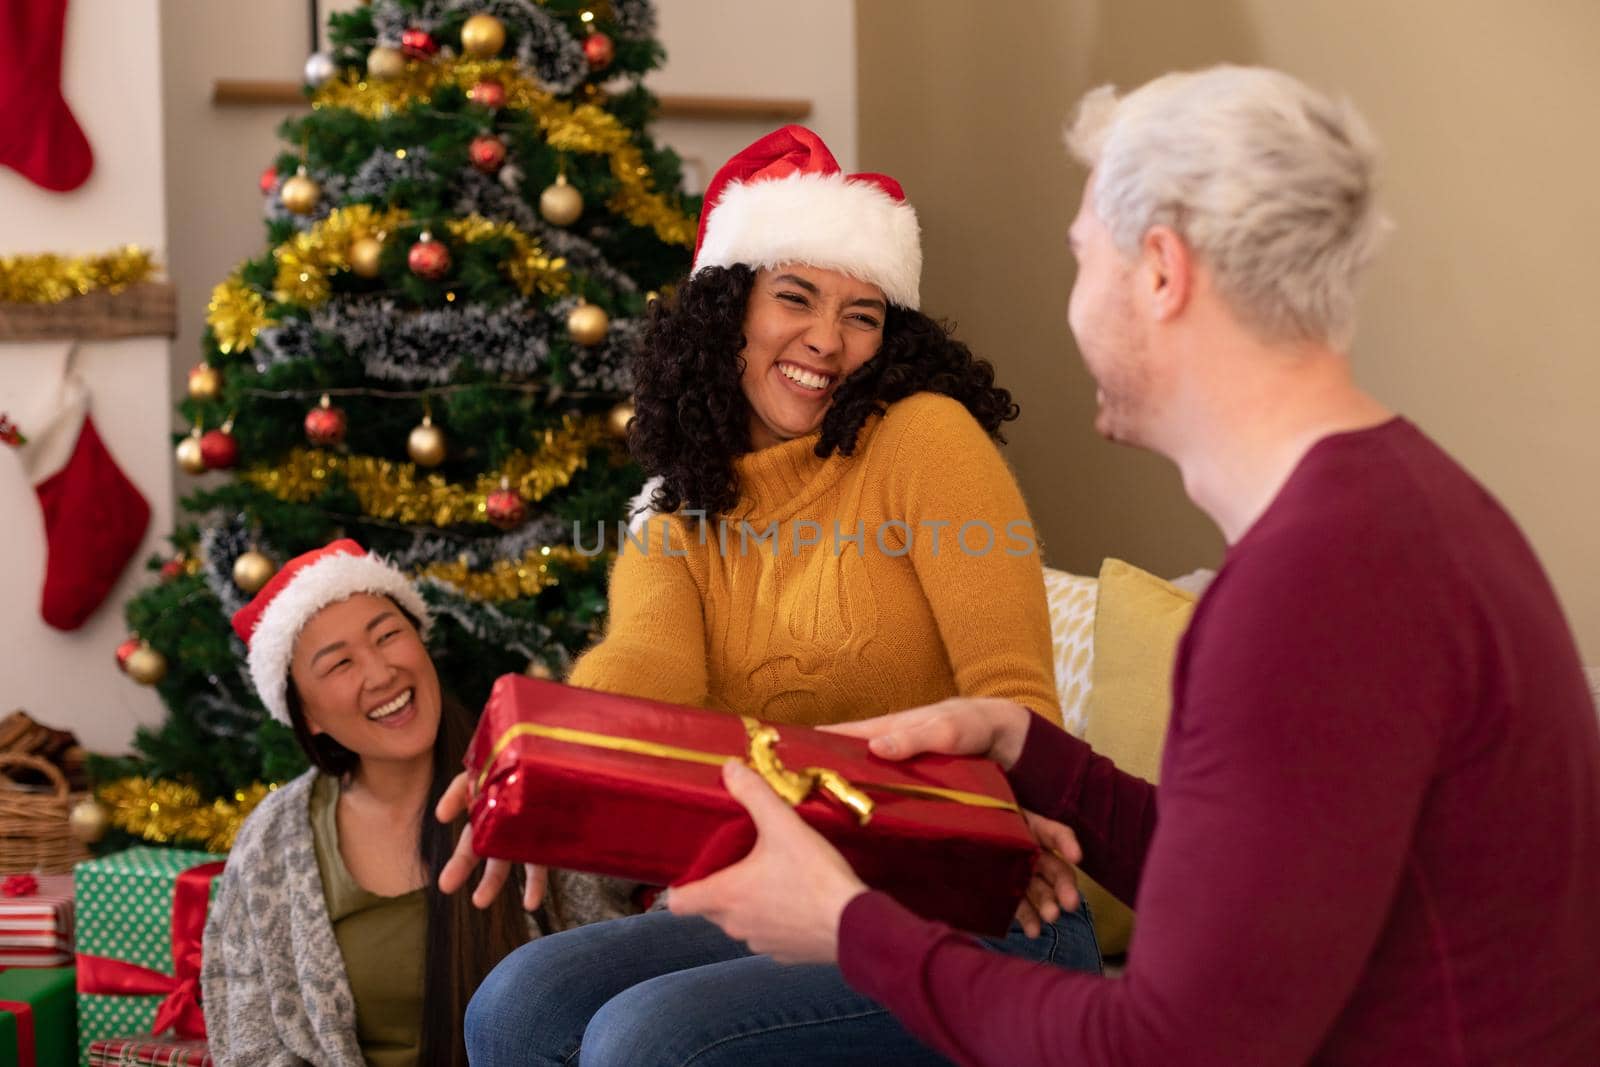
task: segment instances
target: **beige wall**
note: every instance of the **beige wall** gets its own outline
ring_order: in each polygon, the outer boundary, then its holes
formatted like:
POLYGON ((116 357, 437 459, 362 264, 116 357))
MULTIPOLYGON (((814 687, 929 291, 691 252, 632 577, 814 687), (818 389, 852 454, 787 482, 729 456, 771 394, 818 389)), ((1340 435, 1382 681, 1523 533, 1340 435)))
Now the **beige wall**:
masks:
MULTIPOLYGON (((855 0, 810 0, 801 11, 783 0, 742 0, 737 4, 710 0, 657 0, 660 39, 668 53, 667 65, 646 80, 657 94, 712 95, 809 100, 813 113, 802 122, 819 132, 846 169, 855 169, 857 112, 855 33, 855 0), (776 61, 781 56, 793 57, 796 61, 776 61)), ((773 120, 708 121, 666 119, 655 124, 654 135, 697 165, 687 176, 697 192, 725 159, 778 124, 773 120)))
POLYGON ((925 305, 958 321, 963 336, 994 361, 1025 409, 1009 452, 1043 529, 1049 561, 1082 572, 1112 554, 1168 574, 1217 560, 1221 539, 1184 498, 1175 472, 1161 460, 1103 444, 1091 433, 1092 391, 1064 323, 1073 264, 1062 243, 1083 179, 1060 146, 1059 126, 1082 91, 1105 81, 1130 87, 1166 70, 1229 61, 1273 65, 1351 97, 1374 124, 1387 149, 1387 202, 1399 230, 1368 282, 1354 358, 1362 383, 1438 439, 1498 496, 1526 530, 1556 584, 1588 663, 1600 663, 1600 416, 1600 319, 1593 315, 1594 249, 1600 242, 1600 145, 1590 134, 1600 119, 1600 70, 1591 53, 1600 36, 1600 6, 1589 0, 1410 0, 1403 4, 1373 0, 1014 0, 1003 7, 953 0, 869 0, 858 5, 861 165, 900 176, 922 214, 926 233, 925 305))
MULTIPOLYGON (((153 691, 133 684, 115 666, 113 650, 127 636, 121 606, 149 580, 142 562, 161 547, 172 524, 172 465, 165 421, 148 418, 167 407, 168 342, 160 337, 78 345, 73 364, 88 386, 91 412, 101 436, 120 467, 151 505, 151 523, 143 544, 106 602, 80 629, 66 634, 43 624, 38 609, 47 557, 43 523, 34 491, 17 462, 0 455, 0 680, 0 715, 21 707, 46 723, 75 731, 84 743, 102 750, 121 750, 139 724, 158 721, 163 710, 153 691)), ((10 169, 0 168, 0 255, 30 252, 92 254, 130 243, 151 249, 165 259, 166 225, 161 154, 162 120, 157 0, 131 0, 117 4, 69 4, 63 59, 63 91, 95 154, 95 167, 85 185, 68 193, 49 192, 32 184, 10 169)), ((55 388, 47 379, 67 343, 0 344, 0 411, 31 408, 40 391, 55 388)))

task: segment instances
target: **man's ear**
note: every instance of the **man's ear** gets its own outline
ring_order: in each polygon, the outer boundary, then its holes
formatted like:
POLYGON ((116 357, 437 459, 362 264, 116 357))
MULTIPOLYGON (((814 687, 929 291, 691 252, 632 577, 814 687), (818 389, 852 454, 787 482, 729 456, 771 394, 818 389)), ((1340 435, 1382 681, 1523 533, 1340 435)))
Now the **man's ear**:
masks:
POLYGON ((1169 321, 1185 310, 1193 289, 1195 264, 1192 252, 1186 242, 1170 226, 1159 225, 1149 228, 1141 242, 1141 271, 1148 284, 1147 297, 1156 321, 1169 321))

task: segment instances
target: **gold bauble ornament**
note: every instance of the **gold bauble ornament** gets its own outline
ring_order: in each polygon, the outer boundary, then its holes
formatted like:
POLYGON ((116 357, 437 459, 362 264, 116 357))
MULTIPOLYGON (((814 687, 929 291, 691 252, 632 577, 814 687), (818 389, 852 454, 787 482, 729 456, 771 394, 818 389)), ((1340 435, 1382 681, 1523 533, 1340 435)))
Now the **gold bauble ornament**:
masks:
POLYGON ((175 453, 177 463, 184 472, 191 474, 201 474, 207 469, 200 441, 201 431, 197 426, 193 432, 176 446, 175 453))
POLYGON ((167 670, 167 661, 162 653, 145 644, 128 656, 124 664, 124 671, 139 684, 150 686, 157 685, 164 677, 167 670))
POLYGON ((543 680, 555 680, 554 671, 544 662, 537 660, 531 660, 525 669, 524 673, 527 677, 543 680))
POLYGON ((588 303, 581 303, 569 313, 567 320, 567 329, 572 339, 579 344, 589 346, 598 344, 604 340, 609 330, 609 317, 603 308, 597 305, 588 303))
POLYGON ((304 215, 310 214, 316 209, 321 197, 320 185, 307 175, 306 168, 302 165, 294 176, 285 181, 280 192, 281 199, 286 209, 294 213, 304 215))
POLYGON ((584 205, 581 193, 567 181, 563 174, 558 176, 556 182, 544 189, 540 196, 539 209, 542 216, 551 224, 564 227, 573 224, 582 214, 584 205))
POLYGON ((406 65, 405 55, 398 49, 384 45, 378 45, 369 52, 366 63, 368 77, 379 80, 390 80, 398 78, 404 74, 406 65))
POLYGON ((627 400, 614 406, 608 414, 606 423, 608 432, 617 439, 626 440, 628 431, 628 425, 635 415, 634 405, 627 400))
POLYGON ((270 558, 252 548, 236 558, 232 571, 233 582, 244 592, 252 595, 264 587, 277 571, 277 566, 270 558))
POLYGON ((103 838, 110 825, 110 812, 93 798, 80 801, 70 809, 68 820, 70 833, 78 841, 84 844, 94 844, 103 838))
POLYGON ((195 400, 206 401, 215 400, 220 393, 222 381, 220 372, 208 364, 202 363, 193 368, 188 375, 187 387, 189 396, 195 400))
POLYGON ((496 17, 488 14, 478 14, 469 18, 463 25, 461 31, 461 41, 463 49, 468 54, 478 58, 490 58, 498 55, 504 46, 506 39, 505 25, 496 17))
POLYGON ((420 467, 431 468, 436 467, 445 460, 447 453, 447 442, 444 432, 432 424, 430 415, 425 414, 421 423, 410 431, 407 443, 408 454, 412 461, 420 467))
POLYGON ((365 278, 375 278, 379 276, 381 259, 384 246, 382 241, 374 237, 367 236, 358 239, 351 244, 349 251, 349 259, 352 271, 359 276, 365 278))

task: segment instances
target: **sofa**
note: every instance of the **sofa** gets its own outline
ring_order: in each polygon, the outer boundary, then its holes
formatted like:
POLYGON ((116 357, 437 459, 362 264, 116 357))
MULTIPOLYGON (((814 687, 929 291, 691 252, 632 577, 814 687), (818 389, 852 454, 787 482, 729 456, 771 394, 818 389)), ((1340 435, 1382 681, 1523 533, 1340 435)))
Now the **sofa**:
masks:
MULTIPOLYGON (((1178 643, 1198 599, 1215 574, 1205 569, 1167 581, 1116 559, 1106 559, 1097 576, 1090 577, 1047 568, 1045 575, 1053 638, 1055 676, 1064 727, 1129 772, 1155 782, 1170 708, 1170 676, 1178 643)), ((1128 908, 1080 872, 1080 887, 1090 905, 1102 951, 1112 960, 1125 953, 1134 920, 1128 908)), ((1600 715, 1600 667, 1589 667, 1586 674, 1600 715)))

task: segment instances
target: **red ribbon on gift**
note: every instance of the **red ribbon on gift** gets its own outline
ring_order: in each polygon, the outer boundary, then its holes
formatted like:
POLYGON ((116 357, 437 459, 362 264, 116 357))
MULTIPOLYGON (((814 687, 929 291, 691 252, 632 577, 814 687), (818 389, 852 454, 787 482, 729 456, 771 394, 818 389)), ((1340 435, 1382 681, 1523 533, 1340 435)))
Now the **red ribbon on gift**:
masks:
POLYGON ((17 1035, 17 1061, 20 1067, 36 1067, 36 1050, 34 1020, 31 1005, 25 1002, 0 1000, 0 1011, 10 1012, 16 1017, 17 1035))
POLYGON ((164 995, 151 1031, 159 1035, 170 1028, 186 1038, 206 1038, 206 1028, 200 1002, 200 974, 202 958, 202 940, 212 881, 224 868, 223 861, 204 863, 181 873, 177 878, 172 908, 173 975, 168 975, 143 966, 113 959, 79 954, 77 958, 77 989, 79 993, 123 995, 164 995))

